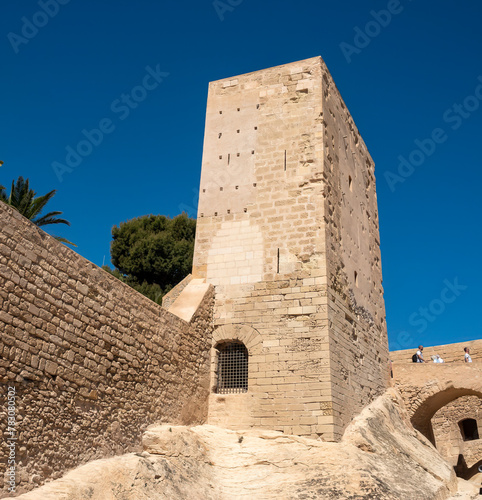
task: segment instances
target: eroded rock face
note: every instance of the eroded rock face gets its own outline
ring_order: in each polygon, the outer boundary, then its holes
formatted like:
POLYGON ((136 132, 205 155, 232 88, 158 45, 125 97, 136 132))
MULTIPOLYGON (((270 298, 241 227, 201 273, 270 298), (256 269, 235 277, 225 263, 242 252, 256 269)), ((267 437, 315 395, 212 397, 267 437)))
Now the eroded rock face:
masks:
MULTIPOLYGON (((144 452, 93 462, 68 473, 65 477, 17 498, 23 500, 101 500, 110 499, 135 500, 236 499, 240 498, 265 499, 327 499, 440 500, 452 497, 457 491, 457 480, 453 471, 428 441, 410 426, 400 398, 395 390, 391 389, 363 411, 347 429, 341 443, 328 443, 265 430, 232 431, 212 426, 183 427, 163 425, 150 428, 144 435, 143 442, 144 452)), ((468 488, 462 498, 475 498, 476 491, 468 488)))

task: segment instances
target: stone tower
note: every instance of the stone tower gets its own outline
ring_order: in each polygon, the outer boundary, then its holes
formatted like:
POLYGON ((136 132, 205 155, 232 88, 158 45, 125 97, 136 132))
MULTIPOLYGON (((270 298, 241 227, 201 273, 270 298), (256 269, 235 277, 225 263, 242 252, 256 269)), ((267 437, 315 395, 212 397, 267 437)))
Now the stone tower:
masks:
POLYGON ((338 440, 352 417, 386 388, 388 351, 383 294, 374 163, 321 57, 319 57, 210 83, 209 88, 193 273, 193 277, 215 285, 215 302, 209 423, 230 428, 260 427, 327 440, 338 440))

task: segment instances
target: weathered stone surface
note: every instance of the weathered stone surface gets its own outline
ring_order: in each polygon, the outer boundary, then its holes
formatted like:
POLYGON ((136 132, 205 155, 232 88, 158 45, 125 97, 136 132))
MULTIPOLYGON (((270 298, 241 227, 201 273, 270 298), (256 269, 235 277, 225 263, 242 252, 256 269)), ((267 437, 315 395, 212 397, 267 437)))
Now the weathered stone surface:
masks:
POLYGON ((195 460, 206 461, 208 454, 208 450, 202 443, 201 439, 187 427, 181 426, 164 425, 160 426, 151 426, 144 434, 142 440, 143 450, 149 454, 160 455, 168 457, 178 457, 191 458, 195 460))
MULTIPOLYGON (((18 441, 16 460, 19 493, 32 488, 47 478, 58 478, 65 471, 87 461, 140 449, 141 435, 148 425, 156 422, 201 423, 206 420, 209 370, 209 350, 211 346, 213 289, 206 284, 190 322, 183 321, 105 272, 55 240, 11 208, 0 202, 0 398, 3 402, 9 385, 15 386, 18 441), (15 278, 14 269, 22 279, 15 278)), ((0 449, 0 497, 5 496, 4 473, 8 449, 3 445, 0 449)), ((0 436, 7 426, 6 404, 0 404, 0 436)))
POLYGON ((393 363, 394 383, 404 400, 412 423, 416 429, 423 433, 430 440, 435 443, 430 421, 437 411, 458 398, 472 395, 482 399, 482 363, 475 362, 471 363, 450 363, 446 364, 420 363, 393 363))
POLYGON ((478 467, 482 465, 482 400, 482 363, 478 362, 466 363, 462 362, 437 364, 431 363, 393 363, 394 383, 403 398, 412 424, 430 440, 449 463, 456 467, 456 474, 481 486, 482 474, 478 473, 478 467), (478 438, 466 439, 461 428, 462 422, 467 419, 473 419, 478 430, 478 438))
MULTIPOLYGON (((462 455, 467 468, 471 468, 475 465, 482 465, 482 442, 480 434, 482 430, 482 399, 477 396, 462 396, 449 403, 438 410, 431 419, 432 426, 436 447, 448 462, 455 466, 462 455), (460 424, 468 419, 470 419, 476 422, 477 426, 481 431, 477 431, 476 435, 466 436, 460 424)), ((482 474, 478 474, 477 481, 480 485, 482 477, 482 474)))
POLYGON ((17 497, 22 500, 162 500, 189 499, 196 500, 217 498, 212 496, 214 487, 210 487, 209 476, 209 468, 198 462, 193 463, 176 459, 172 461, 160 458, 154 455, 142 455, 133 453, 117 457, 94 461, 69 473, 63 478, 57 480, 29 493, 17 497))
MULTIPOLYGON (((328 443, 268 430, 231 431, 208 425, 189 428, 164 425, 150 428, 144 436, 144 453, 93 462, 69 473, 65 477, 18 498, 22 500, 103 500, 108 498, 127 500, 149 499, 154 500, 225 500, 251 498, 262 500, 275 499, 444 500, 456 495, 458 482, 453 471, 426 439, 410 427, 401 399, 394 390, 390 390, 360 414, 348 428, 340 443, 328 443)), ((461 481, 459 499, 474 499, 478 493, 471 485, 461 481)))
POLYGON ((456 494, 448 500, 468 500, 479 499, 482 497, 479 493, 480 487, 473 484, 460 478, 457 479, 458 490, 456 494))
MULTIPOLYGON (((193 278, 202 278, 216 286, 215 325, 226 335, 216 342, 230 341, 244 324, 255 331, 262 343, 262 349, 255 353, 250 352, 249 397, 239 406, 236 399, 210 394, 209 423, 236 429, 242 425, 337 441, 353 416, 386 389, 388 352, 380 257, 377 207, 373 161, 324 62, 318 57, 210 83, 208 98, 193 273, 193 278), (226 408, 236 406, 235 418, 226 408), (333 405, 329 408, 321 407, 328 401, 333 405)), ((216 388, 216 349, 212 347, 211 390, 216 388)))
POLYGON ((190 274, 179 283, 173 288, 165 295, 163 296, 162 301, 162 306, 168 310, 169 308, 179 296, 192 279, 192 275, 190 274))
POLYGON ((191 279, 187 285, 181 291, 169 308, 169 312, 188 322, 189 322, 198 309, 200 304, 204 298, 209 289, 210 285, 206 283, 204 279, 191 279))

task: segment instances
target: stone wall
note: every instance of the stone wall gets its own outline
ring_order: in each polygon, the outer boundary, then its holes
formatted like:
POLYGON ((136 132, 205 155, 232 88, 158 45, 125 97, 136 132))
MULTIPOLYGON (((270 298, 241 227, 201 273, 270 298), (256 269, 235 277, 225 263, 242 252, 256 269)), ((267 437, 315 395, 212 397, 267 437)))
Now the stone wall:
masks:
POLYGON ((90 463, 71 472, 64 478, 53 482, 34 492, 20 496, 21 500, 73 499, 172 500, 237 500, 241 499, 274 500, 438 500, 451 499, 466 500, 478 498, 478 487, 464 484, 465 495, 456 495, 457 481, 452 467, 408 425, 402 402, 396 391, 391 390, 368 406, 349 426, 340 443, 329 443, 267 430, 228 430, 208 425, 191 427, 164 425, 151 427, 143 436, 144 453, 127 455, 90 463))
POLYGON ((167 311, 171 306, 181 294, 186 287, 192 280, 192 275, 190 274, 174 287, 166 294, 162 298, 162 305, 167 311))
POLYGON ((475 464, 482 460, 482 417, 482 400, 476 396, 464 396, 455 400, 438 410, 432 418, 432 425, 436 446, 440 453, 453 465, 457 465, 461 454, 468 469, 475 464), (473 419, 477 423, 479 439, 464 440, 464 436, 460 428, 459 423, 466 419, 473 419))
MULTIPOLYGON (((211 286, 190 323, 181 320, 58 242, 4 204, 0 202, 0 432, 5 433, 7 423, 5 402, 8 388, 14 386, 16 394, 16 477, 20 482, 18 492, 29 489, 49 478, 59 477, 63 472, 89 460, 138 449, 142 431, 153 422, 203 423, 207 414, 209 351, 211 346, 213 290, 211 286)), ((7 449, 3 441, 0 454, 1 469, 0 486, 3 487, 7 449)))
MULTIPOLYGON (((436 346, 425 347, 423 352, 425 360, 430 360, 430 356, 438 354, 443 359, 445 363, 461 362, 464 363, 464 347, 469 347, 473 362, 482 361, 482 339, 477 340, 436 346)), ((415 346, 411 349, 394 351, 390 351, 390 358, 393 362, 400 363, 412 363, 412 355, 417 352, 418 347, 415 346)))
POLYGON ((324 224, 326 244, 326 261, 328 285, 328 318, 330 337, 330 365, 333 405, 338 429, 343 429, 358 411, 380 394, 387 382, 388 342, 383 293, 378 211, 376 190, 375 165, 359 132, 325 64, 321 60, 323 80, 324 224))
POLYGON ((353 416, 385 389, 388 352, 381 276, 377 209, 372 160, 321 58, 303 61, 210 83, 208 100, 193 274, 216 286, 215 314, 215 342, 238 340, 249 346, 248 392, 244 394, 216 394, 216 344, 213 351, 209 422, 232 428, 251 426, 278 430, 289 433, 337 441, 353 416))
MULTIPOLYGON (((410 419, 415 428, 427 437, 449 463, 454 467, 458 476, 479 485, 482 479, 482 474, 478 473, 478 468, 482 463, 482 392, 482 363, 478 362, 466 363, 462 361, 439 364, 429 363, 412 363, 404 360, 393 364, 393 383, 403 398, 410 419), (480 439, 464 440, 459 424, 463 419, 472 419, 476 421, 480 439)), ((460 344, 453 344, 453 354, 460 353, 460 344)), ((446 348, 443 352, 450 353, 449 346, 440 346, 446 348)))
POLYGON ((432 418, 443 407, 462 397, 471 396, 482 398, 482 363, 460 363, 445 363, 441 364, 427 363, 393 363, 393 383, 403 398, 413 426, 423 434, 435 444, 435 439, 432 427, 432 418))

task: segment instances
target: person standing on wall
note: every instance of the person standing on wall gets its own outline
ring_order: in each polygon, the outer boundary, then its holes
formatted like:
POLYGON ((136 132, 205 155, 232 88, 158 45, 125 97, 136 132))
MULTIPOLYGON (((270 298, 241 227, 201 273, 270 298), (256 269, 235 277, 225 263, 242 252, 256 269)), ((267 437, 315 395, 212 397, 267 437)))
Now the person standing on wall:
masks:
POLYGON ((470 349, 467 347, 465 347, 464 350, 465 354, 464 356, 464 360, 466 363, 470 362, 468 363, 472 362, 472 360, 470 354, 470 349))

